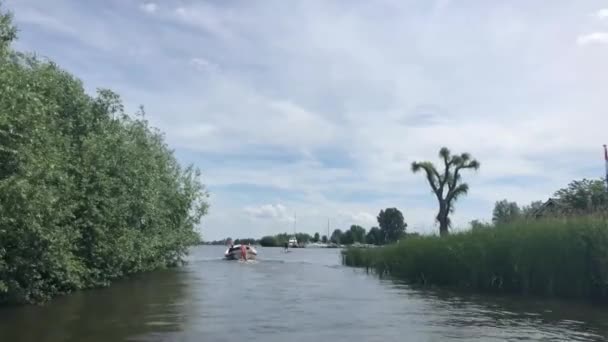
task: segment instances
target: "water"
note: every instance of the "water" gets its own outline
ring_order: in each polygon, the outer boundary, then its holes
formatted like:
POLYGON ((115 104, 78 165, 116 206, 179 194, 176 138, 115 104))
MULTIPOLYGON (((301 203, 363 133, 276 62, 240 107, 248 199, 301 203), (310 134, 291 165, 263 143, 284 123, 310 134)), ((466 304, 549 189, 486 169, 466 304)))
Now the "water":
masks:
POLYGON ((189 264, 182 268, 150 273, 123 280, 106 289, 85 291, 57 299, 42 307, 27 306, 0 309, 0 341, 30 342, 193 341, 231 341, 245 339, 249 341, 389 341, 394 338, 400 341, 602 341, 608 337, 608 309, 596 308, 580 303, 472 296, 437 291, 415 290, 397 282, 379 279, 360 270, 340 266, 339 251, 335 249, 298 249, 286 254, 279 249, 260 249, 259 261, 248 263, 220 260, 224 247, 201 246, 193 249, 189 264))

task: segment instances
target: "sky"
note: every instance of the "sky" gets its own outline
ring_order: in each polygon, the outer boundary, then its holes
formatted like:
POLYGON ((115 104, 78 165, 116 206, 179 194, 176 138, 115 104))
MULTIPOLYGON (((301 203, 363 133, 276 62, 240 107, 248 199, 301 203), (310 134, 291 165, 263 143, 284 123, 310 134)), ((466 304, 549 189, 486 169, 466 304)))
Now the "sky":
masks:
POLYGON ((602 146, 608 139, 604 131, 608 124, 608 1, 372 0, 267 0, 263 1, 177 0, 156 1, 4 0, 3 7, 13 12, 20 32, 14 48, 49 58, 81 79, 89 94, 106 87, 119 93, 130 112, 144 105, 150 123, 162 130, 180 162, 199 167, 210 195, 210 209, 199 227, 205 240, 242 237, 255 237, 289 231, 326 233, 329 219, 330 229, 377 225, 376 216, 382 208, 395 207, 402 210, 410 232, 431 233, 439 230, 434 220, 437 204, 423 175, 410 172, 411 161, 438 161, 437 151, 445 145, 455 153, 469 152, 482 163, 480 170, 462 175, 470 187, 469 195, 458 200, 453 219, 455 229, 463 229, 471 219, 490 220, 494 203, 504 198, 523 204, 546 199, 573 179, 603 177, 604 167, 602 146))

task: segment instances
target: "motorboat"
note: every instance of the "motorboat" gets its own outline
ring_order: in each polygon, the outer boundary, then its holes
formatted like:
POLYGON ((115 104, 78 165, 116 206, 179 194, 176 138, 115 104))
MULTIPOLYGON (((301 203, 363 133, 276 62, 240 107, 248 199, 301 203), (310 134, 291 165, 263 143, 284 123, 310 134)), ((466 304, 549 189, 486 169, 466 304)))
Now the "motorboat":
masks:
POLYGON ((294 236, 288 240, 288 247, 291 248, 304 248, 305 246, 305 245, 298 242, 295 236, 294 236))
POLYGON ((252 260, 256 259, 257 255, 257 250, 253 246, 247 245, 236 244, 228 247, 224 254, 224 258, 228 260, 235 260, 242 259, 242 255, 241 246, 245 247, 246 255, 246 260, 252 260))

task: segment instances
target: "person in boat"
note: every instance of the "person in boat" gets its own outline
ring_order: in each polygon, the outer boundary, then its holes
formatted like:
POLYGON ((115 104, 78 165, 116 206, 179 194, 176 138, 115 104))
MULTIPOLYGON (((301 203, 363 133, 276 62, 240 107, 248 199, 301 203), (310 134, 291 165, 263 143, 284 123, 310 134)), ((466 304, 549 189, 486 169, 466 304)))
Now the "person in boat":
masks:
POLYGON ((240 245, 241 258, 246 261, 247 259, 247 247, 243 244, 240 245))

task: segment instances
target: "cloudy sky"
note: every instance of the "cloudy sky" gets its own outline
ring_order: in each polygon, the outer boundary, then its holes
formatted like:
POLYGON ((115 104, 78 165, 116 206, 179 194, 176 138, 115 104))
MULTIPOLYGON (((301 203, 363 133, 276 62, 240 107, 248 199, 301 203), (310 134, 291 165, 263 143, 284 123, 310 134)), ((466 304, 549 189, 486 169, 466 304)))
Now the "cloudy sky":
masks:
POLYGON ((470 185, 470 194, 458 202, 454 222, 461 227, 474 218, 489 219, 494 201, 506 198, 524 203, 545 198, 574 178, 599 177, 603 174, 602 145, 608 138, 604 131, 608 124, 608 1, 375 0, 327 0, 203 1, 173 0, 146 2, 131 0, 82 1, 78 0, 4 0, 4 7, 14 12, 20 35, 15 47, 49 57, 82 79, 88 91, 108 87, 120 93, 131 111, 143 103, 151 122, 164 131, 179 160, 199 166, 211 195, 211 209, 200 228, 207 239, 264 235, 293 230, 293 214, 297 213, 297 230, 326 232, 328 218, 332 228, 346 228, 353 222, 369 228, 381 208, 396 207, 403 211, 410 231, 427 232, 438 230, 433 220, 436 204, 422 175, 411 174, 410 163, 415 160, 436 160, 438 148, 445 145, 455 152, 468 151, 482 163, 481 170, 463 175, 470 185))

